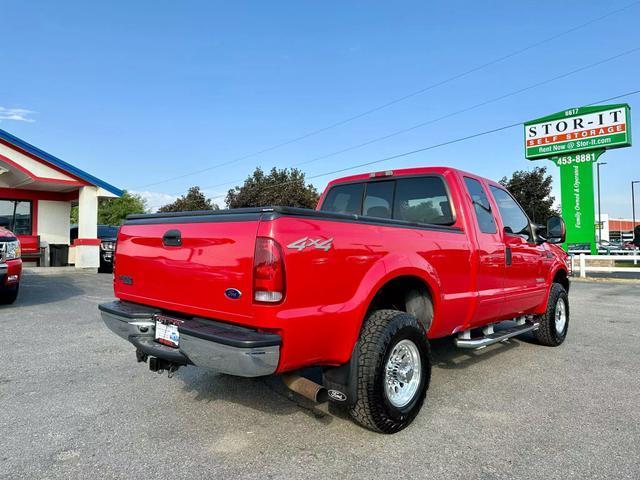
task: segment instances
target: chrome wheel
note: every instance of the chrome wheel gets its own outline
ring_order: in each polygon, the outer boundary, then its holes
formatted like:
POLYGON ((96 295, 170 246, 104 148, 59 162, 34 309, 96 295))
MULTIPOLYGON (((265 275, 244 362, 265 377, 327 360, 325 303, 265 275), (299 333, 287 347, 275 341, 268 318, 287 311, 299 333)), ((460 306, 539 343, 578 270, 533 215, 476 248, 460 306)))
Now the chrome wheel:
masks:
POLYGON ((385 387, 385 391, 387 398, 392 405, 399 408, 404 407, 412 401, 420 385, 421 373, 421 359, 419 351, 415 343, 407 339, 403 339, 394 346, 386 364, 384 381, 385 387))
POLYGON ((555 330, 558 335, 562 335, 565 329, 567 321, 567 310, 564 298, 558 298, 555 310, 555 330))

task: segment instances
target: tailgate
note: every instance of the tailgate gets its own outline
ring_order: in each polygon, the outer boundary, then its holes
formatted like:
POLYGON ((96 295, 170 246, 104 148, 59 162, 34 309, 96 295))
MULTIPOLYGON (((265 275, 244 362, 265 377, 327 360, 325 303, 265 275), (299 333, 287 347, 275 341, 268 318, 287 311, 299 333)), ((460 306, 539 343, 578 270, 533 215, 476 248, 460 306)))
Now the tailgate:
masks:
POLYGON ((209 215, 205 217, 148 216, 127 220, 120 230, 117 246, 114 287, 116 296, 122 299, 188 314, 240 321, 250 316, 252 308, 252 268, 257 228, 260 220, 260 214, 247 213, 234 215, 209 215))

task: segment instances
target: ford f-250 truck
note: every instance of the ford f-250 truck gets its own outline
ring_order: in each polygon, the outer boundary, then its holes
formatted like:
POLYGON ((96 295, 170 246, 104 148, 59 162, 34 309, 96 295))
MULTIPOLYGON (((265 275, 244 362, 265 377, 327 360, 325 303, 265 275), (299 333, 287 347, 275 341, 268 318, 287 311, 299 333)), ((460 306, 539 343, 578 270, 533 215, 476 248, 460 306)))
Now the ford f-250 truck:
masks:
MULTIPOLYGON (((498 183, 451 168, 434 167, 356 175, 332 181, 321 197, 316 210, 279 207, 193 212, 130 215, 120 230, 116 246, 114 288, 118 300, 99 307, 107 327, 136 346, 138 362, 149 360, 150 369, 173 371, 181 365, 195 365, 238 376, 250 377, 294 372, 309 366, 321 367, 329 400, 346 405, 355 421, 375 431, 394 433, 411 423, 423 404, 431 373, 429 339, 455 335, 458 348, 480 348, 530 331, 542 345, 558 346, 566 337, 569 320, 569 256, 556 244, 564 241, 564 224, 558 216, 550 219, 545 229, 533 224, 512 196, 498 183), (505 328, 493 326, 505 320, 513 320, 505 328)), ((293 377, 290 388, 309 396, 309 382, 293 377)))

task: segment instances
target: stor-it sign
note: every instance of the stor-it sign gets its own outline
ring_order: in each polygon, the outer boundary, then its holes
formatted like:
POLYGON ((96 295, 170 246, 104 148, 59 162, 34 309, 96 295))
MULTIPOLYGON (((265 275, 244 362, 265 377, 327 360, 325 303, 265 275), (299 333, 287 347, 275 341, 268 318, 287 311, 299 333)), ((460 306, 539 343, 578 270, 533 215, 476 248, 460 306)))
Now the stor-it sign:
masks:
POLYGON ((524 123, 525 154, 526 158, 531 159, 544 158, 581 151, 596 149, 607 149, 631 146, 630 117, 630 108, 626 103, 616 105, 606 105, 575 108, 524 123))

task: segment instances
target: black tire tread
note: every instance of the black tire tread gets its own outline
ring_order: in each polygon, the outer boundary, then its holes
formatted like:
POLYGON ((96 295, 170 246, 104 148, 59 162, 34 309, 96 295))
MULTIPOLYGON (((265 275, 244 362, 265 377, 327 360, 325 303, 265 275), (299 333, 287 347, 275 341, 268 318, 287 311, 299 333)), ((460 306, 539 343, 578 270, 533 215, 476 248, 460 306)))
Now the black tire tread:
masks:
MULTIPOLYGON (((540 324, 538 329, 534 331, 534 335, 539 344, 546 346, 558 346, 564 341, 564 337, 558 341, 555 330, 554 311, 557 301, 560 296, 564 296, 566 301, 567 293, 561 284, 557 283, 553 283, 550 290, 546 312, 539 317, 540 324)), ((569 311, 568 300, 566 304, 567 312, 567 326, 565 329, 565 338, 568 327, 569 317, 569 311)))
MULTIPOLYGON (((397 310, 378 310, 369 316, 365 321, 359 340, 359 365, 357 385, 357 401, 350 409, 350 414, 355 421, 366 428, 377 432, 388 433, 394 433, 409 425, 424 403, 427 388, 422 391, 406 421, 402 422, 395 421, 384 414, 376 397, 375 386, 376 375, 381 374, 386 349, 395 334, 401 329, 407 327, 415 328, 423 333, 427 350, 429 353, 426 333, 422 325, 413 315, 397 310)), ((424 366, 427 370, 427 387, 430 376, 430 363, 424 366)))

